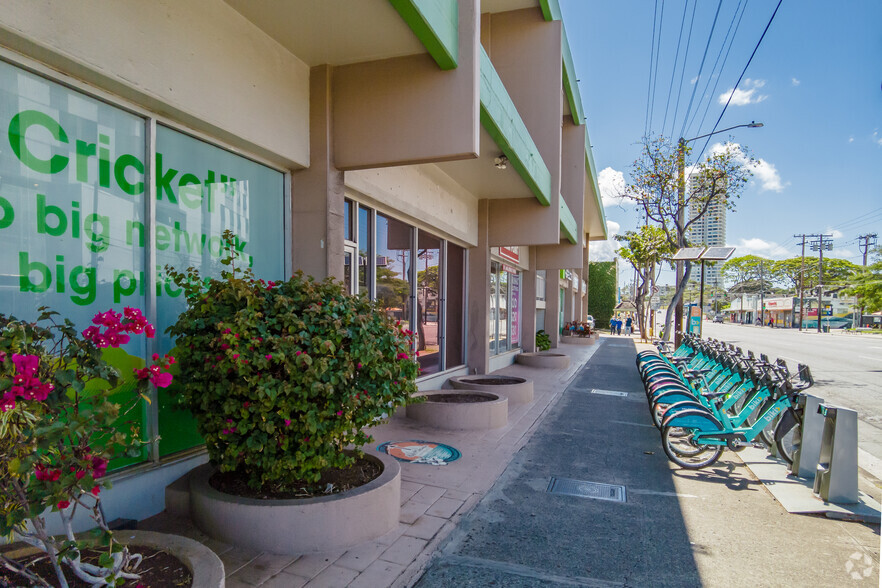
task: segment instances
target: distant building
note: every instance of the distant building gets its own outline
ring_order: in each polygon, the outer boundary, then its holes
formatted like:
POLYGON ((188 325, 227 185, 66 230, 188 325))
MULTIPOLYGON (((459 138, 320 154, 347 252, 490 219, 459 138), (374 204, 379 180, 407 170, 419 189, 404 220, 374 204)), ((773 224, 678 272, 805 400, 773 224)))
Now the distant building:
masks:
MULTIPOLYGON (((726 245, 726 217, 727 209, 724 201, 718 199, 712 203, 705 214, 691 224, 687 231, 687 238, 690 244, 697 246, 720 247, 726 245)), ((705 284, 722 287, 721 263, 711 265, 706 263, 705 272, 705 284)), ((688 212, 689 220, 694 219, 702 210, 697 206, 690 206, 688 212)), ((699 179, 697 172, 689 175, 688 181, 690 186, 699 179)))

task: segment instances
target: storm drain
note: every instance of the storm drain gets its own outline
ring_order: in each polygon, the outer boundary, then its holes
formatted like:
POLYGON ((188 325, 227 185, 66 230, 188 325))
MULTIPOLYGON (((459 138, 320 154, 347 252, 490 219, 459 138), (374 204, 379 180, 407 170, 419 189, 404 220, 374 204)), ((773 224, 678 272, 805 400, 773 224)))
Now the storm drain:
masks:
POLYGON ((576 480, 565 478, 552 477, 547 488, 546 492, 556 494, 560 494, 592 499, 622 502, 626 502, 626 495, 625 486, 585 481, 576 480))
POLYGON ((611 396, 622 397, 627 397, 630 395, 626 392, 611 390, 596 389, 592 389, 589 393, 595 394, 611 396))

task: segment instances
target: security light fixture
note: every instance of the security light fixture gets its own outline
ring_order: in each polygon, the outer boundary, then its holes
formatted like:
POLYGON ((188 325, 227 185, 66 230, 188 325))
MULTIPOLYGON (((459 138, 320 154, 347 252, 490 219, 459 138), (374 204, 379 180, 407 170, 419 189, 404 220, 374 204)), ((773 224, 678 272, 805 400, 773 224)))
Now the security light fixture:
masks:
POLYGON ((504 155, 499 156, 494 159, 494 164, 496 168, 502 170, 506 169, 509 159, 504 155))

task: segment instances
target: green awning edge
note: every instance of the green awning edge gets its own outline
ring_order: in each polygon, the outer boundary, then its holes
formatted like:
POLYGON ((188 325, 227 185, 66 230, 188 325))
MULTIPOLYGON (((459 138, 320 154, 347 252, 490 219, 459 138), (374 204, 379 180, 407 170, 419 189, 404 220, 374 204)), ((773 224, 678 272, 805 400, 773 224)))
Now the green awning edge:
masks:
POLYGON ((456 69, 458 63, 458 4, 456 0, 389 0, 392 5, 421 42, 442 70, 456 69))

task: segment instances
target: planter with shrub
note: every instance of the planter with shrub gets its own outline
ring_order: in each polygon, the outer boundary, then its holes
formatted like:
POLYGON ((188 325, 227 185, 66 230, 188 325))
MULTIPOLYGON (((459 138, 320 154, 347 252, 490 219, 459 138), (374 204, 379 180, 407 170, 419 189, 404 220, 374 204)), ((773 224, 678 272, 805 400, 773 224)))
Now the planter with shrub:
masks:
POLYGON ((396 461, 364 456, 359 448, 372 441, 365 429, 382 421, 415 392, 418 367, 412 352, 412 334, 365 297, 347 295, 340 284, 332 280, 316 281, 299 273, 285 282, 257 280, 249 270, 237 270, 232 233, 224 233, 227 258, 222 261, 227 267, 219 279, 203 279, 192 267, 185 272, 168 269, 171 278, 184 290, 189 307, 167 331, 175 337, 180 399, 193 414, 210 456, 211 472, 197 471, 191 478, 191 508, 196 523, 207 533, 230 542, 236 529, 219 530, 222 519, 259 528, 266 544, 259 548, 281 553, 303 552, 303 545, 336 547, 386 533, 397 521, 400 478, 396 461), (348 523, 330 515, 340 502, 368 494, 391 505, 373 508, 384 513, 377 529, 366 533, 362 528, 372 522, 355 520, 348 523), (300 507, 319 504, 330 513, 321 529, 311 529, 292 521, 300 507), (278 531, 288 536, 272 536, 256 524, 257 516, 287 521, 278 531), (267 515, 257 515, 253 509, 263 504, 267 515), (353 526, 352 538, 340 526, 353 526), (375 483, 386 489, 375 492, 375 483), (310 536, 299 542, 296 535, 310 536))

